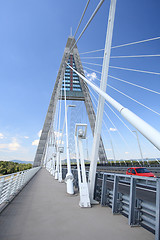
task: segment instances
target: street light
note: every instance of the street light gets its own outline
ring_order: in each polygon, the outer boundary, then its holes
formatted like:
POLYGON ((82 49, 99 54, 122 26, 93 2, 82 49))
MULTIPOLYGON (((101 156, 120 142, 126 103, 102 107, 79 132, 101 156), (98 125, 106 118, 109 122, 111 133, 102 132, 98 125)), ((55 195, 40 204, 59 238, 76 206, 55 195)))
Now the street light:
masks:
POLYGON ((141 148, 139 139, 137 131, 133 130, 135 131, 131 131, 136 133, 136 135, 138 144, 140 152, 141 158, 144 166, 144 161, 141 148))
POLYGON ((75 131, 75 141, 76 155, 77 163, 78 179, 80 195, 80 200, 79 205, 82 207, 91 207, 90 202, 89 196, 88 185, 86 175, 84 159, 83 146, 82 140, 85 139, 86 139, 87 128, 87 124, 76 124, 75 131), (81 173, 80 170, 80 164, 81 166, 81 173), (80 158, 80 163, 79 160, 79 156, 80 158), (82 177, 81 175, 82 172, 82 177))
MULTIPOLYGON (((61 173, 59 171, 60 157, 60 152, 58 151, 59 145, 60 147, 62 142, 64 131, 66 121, 66 117, 65 117, 63 125, 61 137, 60 141, 57 142, 57 159, 56 170, 55 177, 56 181, 58 178, 60 182, 61 180, 61 173), (60 173, 60 177, 59 175, 60 173)), ((67 105, 66 109, 66 113, 68 111, 68 107, 76 107, 76 105, 67 105)))
MULTIPOLYGON (((64 122, 66 126, 66 145, 67 161, 67 170, 66 179, 67 189, 67 193, 72 194, 74 194, 73 185, 73 176, 71 170, 70 158, 69 151, 68 135, 68 128, 67 119, 67 115, 68 107, 77 107, 74 105, 67 105, 66 107, 66 100, 65 103, 65 119, 64 121, 66 122, 64 122)), ((63 133, 64 128, 62 131, 62 135, 63 133)))
POLYGON ((58 149, 60 161, 59 175, 58 178, 59 182, 62 182, 62 167, 61 154, 62 153, 64 152, 64 147, 60 146, 59 148, 58 146, 58 149))

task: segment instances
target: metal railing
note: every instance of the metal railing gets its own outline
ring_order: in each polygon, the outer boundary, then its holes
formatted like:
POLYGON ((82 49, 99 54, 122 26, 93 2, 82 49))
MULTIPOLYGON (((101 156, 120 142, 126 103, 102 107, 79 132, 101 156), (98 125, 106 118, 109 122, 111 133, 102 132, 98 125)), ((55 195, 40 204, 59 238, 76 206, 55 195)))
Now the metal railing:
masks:
MULTIPOLYGON (((102 171, 106 172, 104 171, 110 172, 114 171, 115 173, 119 171, 126 172, 128 168, 135 167, 133 166, 106 166, 108 167, 101 165, 103 166, 97 166, 97 171, 101 171, 104 172, 102 171)), ((160 173, 160 167, 158 166, 159 167, 152 166, 143 166, 143 165, 141 166, 146 168, 147 167, 147 169, 154 173, 160 173)), ((137 164, 137 167, 140 167, 140 165, 138 166, 137 164)))
MULTIPOLYGON (((141 226, 154 233, 155 233, 155 240, 160 240, 160 178, 155 178, 139 177, 121 174, 97 172, 96 175, 96 181, 95 186, 94 199, 98 201, 103 206, 107 206, 112 208, 112 214, 121 214, 128 218, 128 224, 131 226, 141 226), (152 191, 152 195, 147 196, 148 200, 143 197, 144 191, 148 194, 152 191)), ((77 189, 78 185, 78 178, 76 169, 72 169, 72 173, 74 177, 74 185, 77 189)), ((63 169, 63 180, 65 177, 66 169, 63 169)))
POLYGON ((40 169, 42 167, 35 167, 35 168, 11 174, 2 176, 0 178, 0 211, 4 210, 3 209, 19 192, 30 180, 40 169))

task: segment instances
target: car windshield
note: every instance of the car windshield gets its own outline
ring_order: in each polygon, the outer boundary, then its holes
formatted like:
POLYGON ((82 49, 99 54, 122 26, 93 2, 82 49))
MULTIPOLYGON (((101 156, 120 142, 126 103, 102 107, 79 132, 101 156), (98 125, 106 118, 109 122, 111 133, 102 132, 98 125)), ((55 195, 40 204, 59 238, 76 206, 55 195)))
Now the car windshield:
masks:
POLYGON ((148 169, 144 168, 138 168, 136 169, 137 173, 150 173, 150 171, 148 169))

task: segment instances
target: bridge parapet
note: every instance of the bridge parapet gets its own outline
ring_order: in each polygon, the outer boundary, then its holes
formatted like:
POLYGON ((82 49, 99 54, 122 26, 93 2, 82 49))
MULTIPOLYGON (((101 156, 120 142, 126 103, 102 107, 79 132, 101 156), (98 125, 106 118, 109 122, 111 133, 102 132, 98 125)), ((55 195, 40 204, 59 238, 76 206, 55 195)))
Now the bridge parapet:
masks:
MULTIPOLYGON (((96 175, 96 179, 94 195, 94 200, 98 201, 103 207, 108 207, 112 208, 112 214, 121 214, 128 218, 128 224, 131 226, 141 226, 145 228, 155 234, 155 240, 159 240, 160 234, 160 222, 159 218, 160 212, 160 178, 153 178, 133 176, 128 175, 111 173, 97 172, 96 175)), ((71 169, 74 177, 74 184, 75 188, 78 188, 78 173, 77 169, 71 169)), ((62 176, 65 178, 66 170, 67 169, 63 168, 62 176)), ((86 173, 88 179, 88 170, 86 173)))
POLYGON ((34 168, 7 175, 1 176, 0 179, 0 213, 10 202, 21 190, 32 178, 40 169, 42 167, 36 167, 34 168))

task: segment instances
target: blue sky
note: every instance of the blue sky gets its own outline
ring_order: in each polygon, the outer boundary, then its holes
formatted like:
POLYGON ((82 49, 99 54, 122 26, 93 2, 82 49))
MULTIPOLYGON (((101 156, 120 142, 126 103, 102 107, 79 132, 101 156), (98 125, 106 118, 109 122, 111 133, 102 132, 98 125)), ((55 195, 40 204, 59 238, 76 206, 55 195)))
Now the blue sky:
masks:
MULTIPOLYGON (((29 161, 34 159, 36 147, 33 142, 38 139, 38 133, 42 129, 53 88, 71 26, 74 33, 84 8, 87 1, 82 0, 80 1, 25 0, 24 1, 16 0, 12 1, 7 0, 0 2, 0 81, 1 85, 0 104, 0 159, 5 160, 20 159, 29 161)), ((160 18, 159 12, 160 4, 159 0, 146 0, 136 1, 118 0, 117 4, 113 40, 113 46, 121 44, 160 36, 160 32, 159 28, 160 18)), ((93 50, 104 48, 108 14, 109 10, 109 1, 105 1, 95 18, 79 42, 78 47, 80 53, 93 50)), ((129 146, 126 146, 116 131, 111 131, 113 143, 117 158, 130 158, 139 157, 138 149, 136 140, 114 115, 110 112, 108 108, 104 109, 110 116, 117 127, 123 134, 129 146)), ((115 80, 109 78, 108 83, 114 87, 152 108, 156 111, 160 113, 159 100, 159 95, 153 94, 140 89, 123 84, 115 80)), ((158 75, 145 74, 119 70, 110 69, 110 75, 159 91, 160 87, 159 79, 158 75)), ((108 87, 106 92, 134 112, 160 131, 159 120, 159 116, 136 104, 108 87)), ((159 56, 154 58, 132 59, 111 59, 110 65, 159 72, 160 60, 159 56)), ((111 56, 126 55, 151 54, 160 54, 160 40, 155 40, 150 42, 112 50, 111 56)), ((140 135, 139 135, 145 157, 160 157, 159 151, 158 151, 140 135)), ((98 0, 90 2, 87 12, 77 36, 78 36, 98 3, 98 0)), ((103 136, 108 156, 112 158, 110 142, 107 132, 103 131, 103 136)), ((107 118, 103 117, 109 129, 114 128, 107 118)), ((84 66, 100 71, 102 68, 84 64, 84 66)), ((102 64, 102 60, 93 60, 87 59, 85 61, 102 64)), ((84 55, 82 56, 103 56, 102 52, 96 54, 84 55)), ((94 72, 86 69, 89 74, 94 72)), ((94 82, 98 85, 98 81, 95 78, 94 82)), ((132 131, 134 128, 128 124, 132 131)), ((96 77, 100 78, 98 72, 96 77)))

